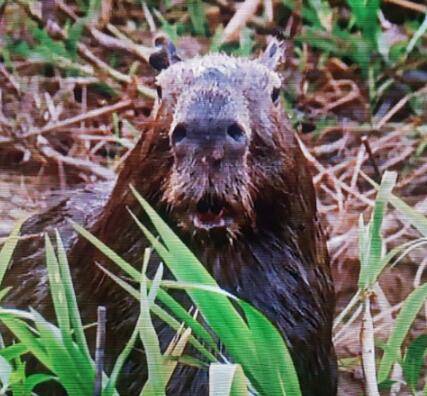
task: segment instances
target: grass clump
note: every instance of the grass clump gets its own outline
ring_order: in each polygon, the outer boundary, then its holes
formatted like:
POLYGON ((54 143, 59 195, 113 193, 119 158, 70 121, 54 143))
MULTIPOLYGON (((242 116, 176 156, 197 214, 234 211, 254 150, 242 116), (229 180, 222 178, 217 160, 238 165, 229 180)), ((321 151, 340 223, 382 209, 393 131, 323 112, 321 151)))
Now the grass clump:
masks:
MULTIPOLYGON (((298 379, 285 342, 276 328, 254 307, 222 290, 198 260, 138 193, 132 190, 153 223, 161 238, 162 243, 143 225, 134 217, 136 222, 174 276, 176 281, 162 280, 164 265, 160 264, 153 279, 148 279, 146 272, 151 250, 146 251, 142 270, 138 271, 76 223, 74 229, 97 247, 134 281, 139 283, 138 289, 126 281, 105 270, 104 271, 140 302, 140 315, 134 331, 127 344, 118 358, 110 375, 103 373, 102 395, 115 395, 121 368, 138 338, 144 347, 148 370, 148 378, 140 395, 154 395, 165 394, 168 382, 177 365, 177 357, 208 368, 210 376, 209 385, 212 392, 219 395, 275 394, 300 395, 298 379), (192 300, 200 314, 224 346, 228 356, 221 354, 209 332, 167 292, 171 289, 185 290, 192 300), (161 351, 159 342, 152 320, 153 313, 177 331, 177 336, 165 351, 161 351), (190 343, 201 354, 204 361, 191 360, 191 356, 185 356, 185 347, 190 343), (163 303, 169 310, 162 308, 157 302, 163 303), (241 311, 237 310, 235 304, 240 305, 241 311)), ((5 309, 0 309, 0 319, 19 342, 5 348, 0 353, 6 366, 12 368, 12 362, 26 354, 30 354, 53 374, 42 376, 43 382, 55 380, 71 395, 93 395, 96 367, 90 352, 80 316, 64 249, 58 232, 55 233, 56 253, 49 237, 45 236, 46 256, 51 294, 55 310, 57 325, 47 322, 34 308, 29 311, 5 309)), ((9 388, 9 383, 5 378, 4 387, 9 388)))

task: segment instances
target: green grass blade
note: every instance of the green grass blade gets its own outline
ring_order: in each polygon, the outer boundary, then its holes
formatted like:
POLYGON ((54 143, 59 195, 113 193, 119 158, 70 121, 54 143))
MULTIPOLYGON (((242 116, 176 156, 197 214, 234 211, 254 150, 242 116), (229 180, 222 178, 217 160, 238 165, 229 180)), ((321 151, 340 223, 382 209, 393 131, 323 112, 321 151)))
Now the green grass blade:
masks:
MULTIPOLYGON (((159 290, 158 297, 161 302, 166 305, 177 318, 184 321, 189 326, 192 328, 196 335, 203 339, 210 347, 215 348, 215 344, 210 334, 181 307, 175 300, 162 290, 159 290)), ((134 280, 139 281, 139 272, 122 258, 89 232, 79 225, 71 221, 72 226, 76 231, 100 250, 103 254, 117 265, 134 280)), ((158 250, 163 252, 163 258, 172 259, 172 256, 167 253, 166 248, 162 250, 162 246, 154 237, 153 243, 157 248, 158 250)), ((115 281, 120 282, 121 279, 113 275, 111 272, 107 271, 107 274, 112 277, 115 281)), ((123 283, 119 284, 129 292, 123 283)), ((104 271, 106 271, 103 267, 99 267, 104 271)))
POLYGON ((34 388, 39 385, 46 382, 53 381, 58 381, 57 377, 47 374, 39 373, 37 374, 33 374, 25 378, 25 394, 27 395, 31 395, 35 394, 33 391, 34 388))
MULTIPOLYGON (((94 374, 94 364, 91 358, 86 342, 72 285, 71 276, 68 269, 68 264, 64 248, 60 239, 59 234, 57 234, 58 258, 56 256, 50 238, 45 234, 46 246, 46 258, 50 288, 56 316, 62 336, 62 345, 69 358, 69 364, 75 368, 74 373, 79 378, 83 372, 86 376, 85 381, 91 381, 94 374), (72 332, 77 332, 80 344, 75 344, 72 337, 72 332), (72 331, 71 324, 73 320, 77 327, 72 331), (60 267, 62 263, 62 272, 60 267)), ((34 314, 37 318, 38 327, 47 328, 48 324, 36 311, 34 314)))
POLYGON ((76 341, 82 353, 85 355, 87 362, 92 362, 88 346, 84 332, 76 297, 72 284, 72 280, 68 262, 63 244, 59 234, 58 230, 55 230, 58 255, 59 270, 63 285, 70 319, 73 331, 75 335, 76 341))
POLYGON ((359 283, 359 287, 366 282, 369 263, 368 259, 369 251, 369 231, 368 226, 364 224, 363 215, 364 214, 360 214, 359 218, 358 237, 359 258, 360 264, 359 283))
MULTIPOLYGON (((211 284, 206 286, 218 289, 217 284, 205 269, 198 261, 196 257, 191 253, 185 245, 180 242, 179 248, 179 253, 173 254, 164 247, 154 236, 136 217, 132 212, 130 212, 136 223, 160 256, 168 266, 175 277, 180 278, 174 273, 174 269, 178 270, 182 278, 180 281, 196 284, 198 279, 203 284, 203 276, 206 275, 208 280, 211 284), (182 251, 188 253, 186 257, 181 256, 182 251), (196 274, 198 268, 201 272, 201 275, 196 274), (192 268, 186 268, 186 264, 191 266, 192 268), (193 278, 194 275, 198 278, 193 278)), ((219 296, 218 304, 227 310, 228 315, 222 315, 217 311, 212 308, 213 302, 200 291, 192 291, 197 294, 198 298, 202 300, 204 305, 212 314, 212 321, 218 324, 225 320, 232 320, 233 324, 223 324, 222 330, 226 329, 230 331, 237 328, 241 330, 239 334, 235 333, 235 337, 225 331, 225 337, 229 337, 231 341, 240 335, 241 338, 246 335, 248 343, 247 346, 250 346, 249 334, 247 332, 247 326, 225 296, 219 296), (216 322, 215 321, 214 316, 216 317, 216 322)), ((157 216, 153 210, 154 215, 157 216)), ((199 306, 198 302, 195 303, 199 306)))
MULTIPOLYGON (((140 318, 138 322, 139 333, 144 347, 148 370, 148 379, 141 393, 144 396, 150 396, 165 395, 165 389, 166 385, 164 379, 164 362, 160 347, 160 343, 150 316, 150 303, 148 298, 146 277, 144 268, 141 275, 140 292, 140 318)), ((146 267, 147 263, 145 260, 144 267, 146 267)))
POLYGON ((187 7, 190 17, 191 22, 195 33, 199 36, 206 36, 206 25, 207 25, 203 6, 203 2, 200 0, 187 0, 187 7))
POLYGON ((11 233, 5 242, 0 251, 0 284, 1 286, 5 273, 8 268, 14 251, 16 246, 19 239, 19 233, 22 223, 23 222, 18 222, 13 229, 11 233))
POLYGON ((62 331, 55 326, 44 319, 38 312, 31 310, 34 317, 34 321, 37 329, 40 335, 40 341, 49 355, 51 364, 48 368, 54 372, 59 377, 59 381, 64 387, 70 396, 76 395, 90 395, 92 391, 92 386, 94 379, 93 370, 88 372, 80 365, 78 361, 74 360, 70 351, 71 346, 65 345, 63 338, 62 331))
POLYGON ((0 356, 0 381, 2 385, 0 392, 1 394, 5 394, 9 386, 10 375, 12 374, 13 369, 10 363, 4 358, 0 356))
POLYGON ((29 330, 27 323, 20 319, 18 319, 13 316, 9 314, 0 314, 0 319, 4 324, 14 335, 29 351, 32 354, 43 364, 47 367, 51 367, 51 360, 39 339, 33 332, 29 330))
POLYGON ((3 299, 12 288, 13 287, 7 287, 5 288, 0 290, 0 303, 3 299))
POLYGON ((409 42, 405 52, 406 56, 407 56, 411 53, 414 48, 416 44, 426 32, 427 30, 427 12, 425 16, 423 22, 417 30, 409 42))
POLYGON ((162 277, 163 277, 163 265, 161 262, 152 281, 151 282, 151 286, 148 295, 148 300, 149 306, 152 306, 158 293, 162 277))
MULTIPOLYGON (((48 269, 48 274, 52 298, 57 319, 62 336, 62 341, 57 344, 57 348, 64 348, 64 361, 68 361, 69 367, 74 367, 74 372, 78 377, 80 372, 90 375, 87 380, 92 381, 90 376, 94 371, 94 365, 88 351, 78 349, 74 343, 72 337, 70 314, 65 283, 62 278, 59 263, 54 251, 50 238, 45 234, 46 254, 46 261, 48 269)), ((37 319, 36 323, 39 330, 43 329, 46 335, 50 324, 43 319, 35 310, 34 314, 37 319)), ((65 252, 61 251, 61 260, 65 259, 65 252)), ((59 362, 58 370, 63 370, 62 362, 59 362)), ((72 288, 70 282, 67 287, 72 288)), ((51 332, 55 331, 51 328, 51 332)))
POLYGON ((23 344, 22 343, 18 343, 6 347, 1 349, 0 350, 0 355, 4 358, 9 361, 13 360, 22 355, 28 352, 28 348, 23 344))
MULTIPOLYGON (((212 348, 215 348, 216 346, 211 336, 202 325, 193 318, 185 309, 163 290, 159 288, 157 298, 170 309, 174 315, 192 329, 199 338, 205 342, 212 348)), ((162 308, 154 303, 151 307, 152 312, 177 332, 181 325, 178 321, 162 308)), ((106 269, 99 265, 100 268, 120 286, 136 299, 139 300, 139 292, 126 282, 106 269)), ((216 358, 195 338, 191 335, 190 339, 190 343, 210 361, 216 361, 216 358)))
MULTIPOLYGON (((403 214, 412 225, 425 237, 427 237, 427 218, 404 202, 403 200, 392 194, 390 194, 389 200, 393 207, 403 214)), ((363 174, 364 178, 374 187, 378 189, 379 188, 378 184, 368 177, 367 175, 363 174)))
POLYGON ((411 207, 402 200, 396 196, 392 195, 390 198, 390 203, 400 212, 405 215, 408 220, 424 237, 427 237, 427 218, 417 211, 411 207))
POLYGON ((383 248, 383 243, 381 233, 381 228, 387 204, 390 198, 391 192, 396 182, 397 176, 397 172, 385 172, 381 182, 375 203, 369 226, 369 241, 364 243, 366 243, 368 247, 367 257, 364 257, 365 262, 364 262, 359 275, 359 287, 363 289, 367 288, 373 285, 376 281, 383 268, 382 254, 383 248))
POLYGON ((193 290, 203 291, 211 293, 216 293, 229 298, 237 301, 237 298, 233 295, 225 290, 222 289, 217 286, 212 286, 196 283, 187 282, 173 281, 165 280, 161 282, 161 287, 168 289, 185 290, 193 290))
POLYGON ((427 299, 427 283, 412 291, 403 304, 401 309, 396 319, 394 327, 385 347, 384 353, 378 371, 378 381, 382 382, 386 380, 393 364, 400 358, 400 349, 405 338, 418 312, 427 299))
POLYGON ((70 220, 70 222, 75 231, 81 235, 90 242, 101 252, 113 262, 121 268, 130 276, 135 280, 139 282, 140 277, 140 273, 116 253, 97 238, 78 224, 70 220))
POLYGON ((214 363, 209 366, 209 396, 248 396, 248 389, 247 380, 240 365, 232 364, 226 364, 214 363))
POLYGON ((59 269, 59 265, 51 242, 49 236, 45 234, 46 264, 47 264, 50 289, 51 294, 54 305, 55 312, 59 327, 63 333, 64 338, 71 339, 71 331, 68 307, 66 299, 64 287, 59 269))
POLYGON ((127 358, 132 350, 138 337, 139 332, 139 328, 136 326, 130 338, 116 360, 112 371, 108 381, 102 393, 102 396, 111 396, 114 394, 117 383, 118 378, 125 362, 127 358))
POLYGON ((258 359, 257 372, 257 378, 261 380, 260 386, 263 390, 263 394, 267 395, 271 394, 278 395, 283 394, 289 396, 301 396, 298 377, 290 354, 284 341, 278 330, 271 324, 269 320, 256 309, 244 301, 239 301, 240 304, 244 310, 255 345, 258 359))
POLYGON ((422 334, 413 341, 412 342, 407 349, 402 365, 403 372, 406 382, 415 395, 416 386, 420 378, 421 371, 424 363, 424 358, 426 354, 427 350, 427 334, 422 334))

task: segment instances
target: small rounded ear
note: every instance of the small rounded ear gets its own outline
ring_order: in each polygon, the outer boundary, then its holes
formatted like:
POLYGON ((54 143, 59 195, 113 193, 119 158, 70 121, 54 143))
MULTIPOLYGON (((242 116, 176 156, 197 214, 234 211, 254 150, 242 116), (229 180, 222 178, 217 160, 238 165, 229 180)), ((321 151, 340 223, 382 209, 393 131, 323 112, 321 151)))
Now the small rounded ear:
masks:
POLYGON ((181 61, 181 58, 177 55, 176 48, 172 42, 167 38, 163 36, 158 36, 154 41, 154 43, 156 50, 150 55, 149 60, 150 65, 155 69, 159 71, 167 68, 174 63, 181 61))
POLYGON ((269 43, 263 54, 262 54, 260 58, 260 62, 270 69, 275 70, 280 63, 284 62, 285 48, 285 42, 277 39, 278 38, 272 38, 269 43))

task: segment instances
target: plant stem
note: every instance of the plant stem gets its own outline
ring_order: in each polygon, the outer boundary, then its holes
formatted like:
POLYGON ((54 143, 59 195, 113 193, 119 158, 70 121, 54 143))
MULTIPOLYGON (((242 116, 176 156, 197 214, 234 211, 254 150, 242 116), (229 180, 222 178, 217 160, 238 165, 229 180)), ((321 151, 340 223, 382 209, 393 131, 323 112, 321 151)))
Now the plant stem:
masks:
POLYGON ((365 390, 367 396, 380 396, 378 389, 377 382, 375 360, 374 331, 373 322, 370 307, 370 297, 371 293, 367 292, 364 297, 363 305, 364 309, 361 330, 360 334, 362 350, 362 363, 365 380, 365 390))
POLYGON ((101 396, 102 388, 102 381, 104 361, 105 350, 106 330, 106 308, 103 306, 99 306, 97 314, 97 329, 96 340, 95 363, 96 371, 95 378, 95 382, 93 396, 101 396))

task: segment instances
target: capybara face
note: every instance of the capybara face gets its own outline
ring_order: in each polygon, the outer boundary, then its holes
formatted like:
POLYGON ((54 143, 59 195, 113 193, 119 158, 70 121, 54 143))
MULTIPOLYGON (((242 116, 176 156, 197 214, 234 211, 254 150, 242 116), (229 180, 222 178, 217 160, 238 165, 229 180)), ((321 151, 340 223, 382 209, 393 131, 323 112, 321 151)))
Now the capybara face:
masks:
POLYGON ((168 177, 164 181, 163 201, 167 203, 171 215, 183 229, 195 234, 208 234, 212 231, 221 232, 232 238, 238 234, 243 227, 251 227, 256 221, 255 204, 264 189, 271 189, 284 166, 283 139, 281 132, 279 93, 281 81, 277 73, 271 69, 279 50, 266 49, 271 52, 259 59, 252 60, 232 57, 220 54, 214 54, 172 64, 156 77, 159 96, 156 113, 159 124, 168 126, 163 132, 167 136, 172 164, 168 177))

